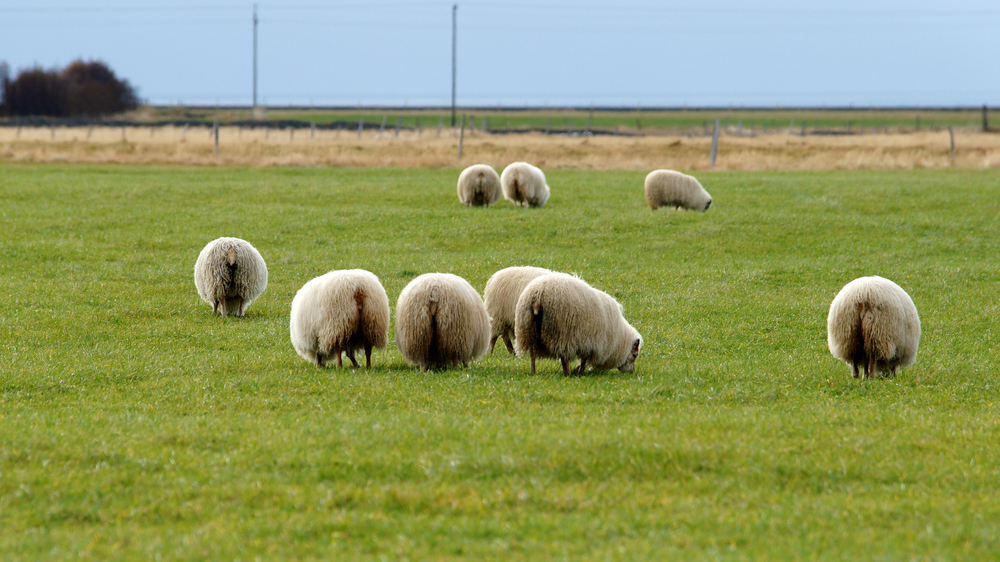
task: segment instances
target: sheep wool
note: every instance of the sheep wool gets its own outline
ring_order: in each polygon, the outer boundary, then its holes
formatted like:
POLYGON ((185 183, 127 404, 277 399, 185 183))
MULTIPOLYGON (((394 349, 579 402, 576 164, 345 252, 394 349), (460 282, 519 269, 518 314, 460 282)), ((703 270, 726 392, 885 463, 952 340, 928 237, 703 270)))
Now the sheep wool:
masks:
POLYGON ((412 280, 401 292, 396 304, 396 343, 401 354, 410 363, 422 367, 425 371, 431 368, 468 367, 469 363, 483 356, 487 351, 490 333, 490 320, 480 295, 466 280, 456 275, 443 273, 426 273, 412 280))
POLYGON ((332 271, 308 281, 296 294, 291 304, 290 325, 290 337, 295 351, 302 357, 320 367, 330 358, 334 356, 338 368, 342 366, 341 353, 345 352, 355 368, 360 367, 354 356, 355 350, 364 349, 367 369, 371 367, 372 348, 386 349, 390 314, 389 301, 384 287, 373 273, 360 269, 332 271))
POLYGON ((502 173, 500 178, 503 195, 505 199, 512 201, 515 205, 529 207, 541 207, 548 201, 550 191, 543 173, 539 168, 524 162, 514 162, 506 167, 502 173))
POLYGON ((459 201, 467 206, 489 206, 501 198, 500 177, 492 167, 484 164, 478 164, 466 168, 459 176, 457 190, 459 201))
POLYGON ((484 291, 484 301, 487 312, 491 318, 491 335, 489 351, 491 354, 498 337, 502 339, 509 353, 514 354, 514 348, 512 341, 514 334, 515 312, 518 299, 525 286, 534 279, 553 272, 547 269, 536 267, 508 267, 493 274, 487 282, 484 291))
POLYGON ((248 242, 239 238, 221 237, 207 244, 201 252, 196 262, 194 270, 194 279, 199 296, 223 316, 233 314, 241 318, 249 308, 252 302, 260 296, 266 288, 268 279, 267 267, 260 253, 248 242))
POLYGON ((645 179, 644 190, 646 200, 652 210, 662 207, 684 208, 690 210, 705 211, 712 205, 712 198, 695 177, 675 171, 662 169, 650 172, 645 179))
POLYGON ((519 354, 531 356, 531 373, 535 373, 535 360, 539 357, 559 358, 565 375, 570 375, 569 363, 575 358, 580 358, 577 374, 583 374, 589 365, 598 371, 616 368, 623 372, 632 372, 643 342, 641 334, 624 319, 621 305, 610 295, 592 287, 577 277, 561 273, 551 273, 534 279, 525 288, 517 301, 515 319, 515 345, 519 354))
POLYGON ((897 368, 909 366, 915 362, 921 333, 920 322, 916 308, 910 296, 896 283, 878 276, 858 278, 847 284, 836 296, 831 304, 827 321, 828 346, 833 356, 849 365, 855 378, 859 377, 859 365, 864 371, 864 378, 876 378, 894 375, 897 368))

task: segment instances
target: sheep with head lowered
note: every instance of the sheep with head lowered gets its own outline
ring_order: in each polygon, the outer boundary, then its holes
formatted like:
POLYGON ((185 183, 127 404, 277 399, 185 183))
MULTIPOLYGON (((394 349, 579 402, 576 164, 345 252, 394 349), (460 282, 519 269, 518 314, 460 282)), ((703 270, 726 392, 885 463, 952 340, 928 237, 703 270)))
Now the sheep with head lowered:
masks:
POLYGON ((833 356, 850 365, 855 378, 859 377, 859 365, 864 371, 864 378, 876 378, 894 375, 897 368, 909 366, 915 362, 921 333, 920 322, 916 307, 908 294, 896 283, 878 276, 858 278, 845 285, 832 301, 827 320, 828 346, 833 356))
POLYGON ((543 173, 539 168, 524 162, 514 162, 506 167, 500 177, 502 191, 505 199, 512 201, 515 205, 529 207, 542 207, 548 199, 550 191, 543 173))
POLYGON ((213 313, 217 311, 223 316, 233 314, 238 317, 242 317, 250 306, 266 289, 268 278, 267 267, 260 253, 248 242, 239 238, 223 237, 208 243, 201 252, 196 262, 194 270, 194 278, 197 291, 202 300, 213 306, 213 313))
POLYGON ((616 368, 623 372, 632 372, 643 342, 641 334, 624 319, 622 306, 612 297, 574 276, 561 273, 551 273, 534 279, 523 290, 516 305, 515 326, 515 345, 520 355, 530 355, 532 373, 535 373, 535 360, 539 357, 558 358, 561 362, 564 375, 570 375, 569 363, 575 358, 580 358, 577 374, 583 374, 588 366, 600 370, 616 368))
POLYGON ((427 273, 414 278, 401 292, 397 301, 395 334, 397 346, 404 359, 427 370, 431 368, 468 367, 470 362, 482 357, 487 351, 490 334, 490 320, 480 295, 466 280, 456 275, 444 273, 427 273))
POLYGON ((459 201, 467 206, 489 206, 501 198, 501 184, 499 175, 490 165, 478 164, 466 168, 459 176, 457 187, 459 201))
POLYGON ((484 302, 487 312, 491 318, 491 335, 489 352, 492 353, 496 340, 501 337, 508 351, 513 354, 514 348, 512 341, 514 334, 515 311, 518 299, 525 286, 534 279, 553 272, 547 269, 536 267, 508 267, 493 274, 487 282, 484 291, 484 302))
POLYGON ((346 352, 355 369, 360 366, 354 356, 355 350, 364 349, 367 369, 371 367, 371 354, 373 348, 383 349, 387 348, 390 311, 387 294, 379 279, 371 272, 360 269, 332 271, 308 281, 296 294, 291 304, 290 325, 290 335, 293 346, 300 356, 320 367, 331 357, 335 358, 337 368, 342 366, 342 352, 346 352))
POLYGON ((644 190, 646 200, 652 210, 662 207, 684 208, 690 210, 705 211, 712 205, 712 198, 695 177, 672 170, 661 169, 650 172, 645 179, 644 190))

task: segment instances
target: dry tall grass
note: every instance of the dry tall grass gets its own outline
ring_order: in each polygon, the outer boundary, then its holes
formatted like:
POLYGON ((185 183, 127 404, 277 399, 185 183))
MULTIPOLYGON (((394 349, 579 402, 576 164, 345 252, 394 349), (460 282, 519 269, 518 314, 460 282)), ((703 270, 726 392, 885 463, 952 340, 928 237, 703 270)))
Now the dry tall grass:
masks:
MULTIPOLYGON (((366 130, 359 140, 355 131, 255 129, 228 127, 220 128, 220 153, 215 155, 209 128, 184 130, 178 127, 82 128, 22 128, 4 127, 0 129, 0 161, 273 166, 277 165, 345 166, 455 167, 484 162, 499 167, 520 159, 550 168, 625 169, 671 168, 693 170, 709 168, 710 139, 706 137, 653 136, 637 137, 544 135, 539 133, 500 135, 465 131, 462 160, 457 159, 458 133, 445 129, 439 137, 435 129, 401 132, 397 138, 391 129, 382 134, 366 130)), ((715 169, 728 170, 815 169, 893 169, 963 167, 968 168, 1000 168, 1000 135, 970 131, 956 131, 956 156, 950 159, 948 131, 910 133, 833 136, 802 136, 786 134, 772 134, 750 137, 722 136, 715 169)))

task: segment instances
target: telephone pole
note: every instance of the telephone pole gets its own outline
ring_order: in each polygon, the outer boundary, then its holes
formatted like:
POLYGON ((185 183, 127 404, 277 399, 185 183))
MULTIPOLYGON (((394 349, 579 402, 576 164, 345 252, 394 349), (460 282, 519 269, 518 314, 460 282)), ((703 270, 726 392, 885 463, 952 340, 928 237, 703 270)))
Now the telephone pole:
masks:
POLYGON ((453 128, 456 124, 456 74, 457 28, 457 2, 453 7, 452 52, 452 87, 451 120, 451 125, 453 128))
POLYGON ((258 53, 257 48, 258 26, 257 6, 256 2, 253 6, 253 104, 252 109, 256 111, 257 105, 257 84, 258 80, 257 71, 257 61, 258 53))

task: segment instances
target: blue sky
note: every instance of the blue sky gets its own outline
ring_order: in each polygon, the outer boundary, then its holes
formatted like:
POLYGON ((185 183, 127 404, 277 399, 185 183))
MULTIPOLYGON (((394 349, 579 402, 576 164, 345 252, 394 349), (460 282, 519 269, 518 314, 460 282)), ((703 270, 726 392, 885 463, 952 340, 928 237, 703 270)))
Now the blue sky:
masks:
MULTIPOLYGON (((1000 3, 995 0, 914 1, 858 0, 803 2, 777 1, 578 2, 539 0, 531 2, 458 1, 458 104, 467 105, 729 106, 1000 105, 1000 3)), ((77 58, 103 60, 154 103, 249 104, 252 96, 252 2, 153 0, 147 2, 48 0, 8 0, 0 4, 0 57, 15 71, 29 66, 60 67, 77 58)), ((374 1, 262 0, 259 4, 259 99, 270 105, 447 105, 451 94, 451 1, 374 1)))

